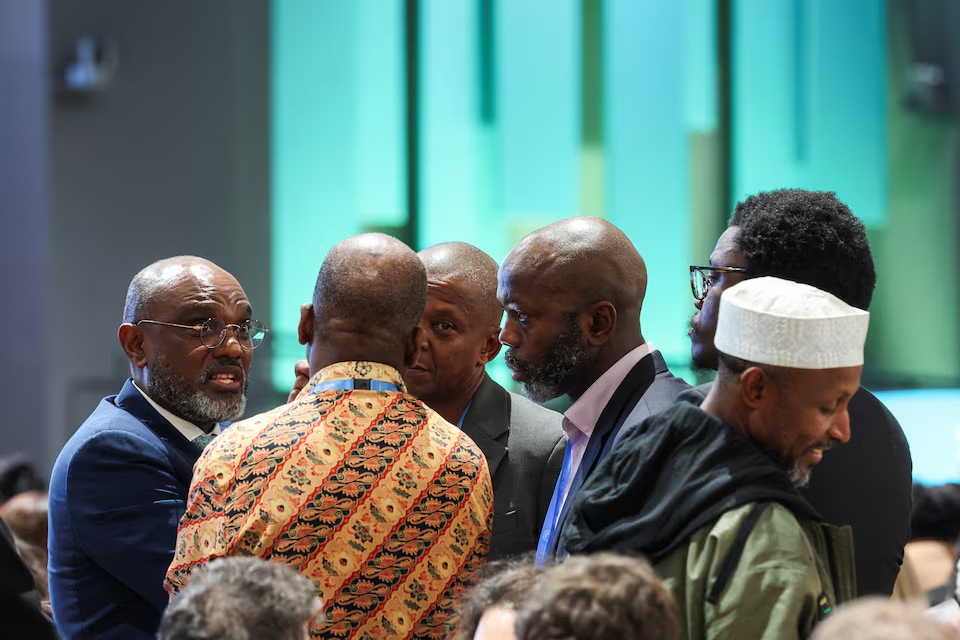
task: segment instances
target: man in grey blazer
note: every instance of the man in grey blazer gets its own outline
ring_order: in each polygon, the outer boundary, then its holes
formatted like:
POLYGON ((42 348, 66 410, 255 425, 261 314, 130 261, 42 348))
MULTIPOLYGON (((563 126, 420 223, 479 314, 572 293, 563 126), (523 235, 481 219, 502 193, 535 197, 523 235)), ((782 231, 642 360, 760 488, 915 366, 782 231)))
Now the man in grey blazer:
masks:
MULTIPOLYGON (((499 354, 501 346, 498 337, 503 310, 497 300, 497 263, 489 255, 469 244, 450 241, 419 252, 428 274, 428 297, 420 325, 424 332, 416 365, 408 369, 405 378, 408 390, 447 420, 462 429, 484 452, 494 487, 494 520, 489 560, 496 560, 534 551, 560 471, 564 453, 562 416, 505 389, 488 376, 484 366, 499 354)), ((307 382, 306 360, 297 364, 298 377, 291 400, 307 382)))
POLYGON ((416 365, 408 370, 406 380, 409 390, 451 423, 459 426, 480 447, 486 458, 494 486, 494 524, 489 558, 493 560, 533 551, 559 474, 563 455, 561 415, 506 390, 488 376, 484 366, 499 353, 501 346, 498 338, 502 309, 496 298, 498 265, 490 256, 470 244, 451 242, 433 246, 419 252, 428 274, 427 302, 420 325, 424 335, 416 365))

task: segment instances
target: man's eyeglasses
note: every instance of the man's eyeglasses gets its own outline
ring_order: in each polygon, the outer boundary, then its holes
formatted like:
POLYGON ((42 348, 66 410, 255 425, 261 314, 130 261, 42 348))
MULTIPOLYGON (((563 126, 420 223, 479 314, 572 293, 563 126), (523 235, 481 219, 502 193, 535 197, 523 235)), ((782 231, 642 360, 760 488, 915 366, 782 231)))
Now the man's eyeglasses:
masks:
POLYGON ((234 330, 240 345, 243 349, 252 350, 258 347, 263 341, 269 331, 262 323, 256 320, 248 320, 238 324, 227 324, 222 319, 212 318, 196 325, 188 325, 152 320, 140 320, 135 324, 147 323, 195 330, 199 332, 201 342, 207 349, 216 349, 222 344, 226 337, 228 328, 234 330))
POLYGON ((694 297, 696 301, 704 301, 710 288, 715 285, 716 274, 725 272, 736 273, 746 273, 747 269, 743 268, 727 267, 697 266, 690 266, 691 285, 694 297))

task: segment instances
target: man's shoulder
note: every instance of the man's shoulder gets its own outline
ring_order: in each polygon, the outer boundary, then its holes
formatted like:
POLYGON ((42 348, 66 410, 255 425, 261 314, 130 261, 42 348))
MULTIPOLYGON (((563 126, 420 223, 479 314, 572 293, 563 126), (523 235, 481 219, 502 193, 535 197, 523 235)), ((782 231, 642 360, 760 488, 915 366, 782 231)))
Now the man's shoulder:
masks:
POLYGON ((685 390, 678 396, 677 400, 681 402, 685 402, 696 406, 700 406, 706 398, 710 391, 713 385, 713 382, 708 382, 694 387, 690 387, 685 390))
POLYGON ((775 502, 765 503, 753 502, 738 506, 724 513, 692 534, 689 539, 660 562, 666 572, 683 572, 683 566, 712 566, 708 573, 715 574, 725 562, 741 571, 756 568, 817 573, 815 551, 801 524, 789 508, 775 502), (727 558, 732 554, 737 554, 736 558, 727 558))
POLYGON ((159 477, 176 473, 176 466, 172 458, 173 454, 167 443, 136 417, 113 404, 107 397, 70 438, 59 453, 51 472, 49 487, 51 515, 58 513, 68 506, 77 507, 83 504, 94 504, 101 500, 111 500, 126 493, 130 488, 143 486, 143 478, 150 476, 149 484, 159 477))
POLYGON ((642 395, 638 398, 634 395, 638 401, 628 419, 627 423, 645 415, 653 415, 661 412, 673 404, 679 395, 690 388, 686 381, 673 375, 659 351, 654 351, 641 360, 630 375, 642 368, 647 371, 653 370, 654 376, 645 386, 641 385, 642 395))
POLYGON ((511 416, 510 414, 511 427, 516 423, 524 422, 529 423, 534 422, 551 427, 555 426, 560 430, 564 415, 542 406, 517 393, 511 392, 505 392, 509 394, 511 402, 511 416))
POLYGON ((878 398, 862 386, 851 399, 849 405, 851 423, 871 423, 870 432, 889 439, 896 445, 901 445, 908 450, 906 438, 900 425, 896 418, 878 398))
POLYGON ((563 434, 562 427, 563 415, 540 405, 519 394, 507 390, 489 377, 483 387, 484 395, 483 402, 476 402, 476 395, 470 411, 474 418, 480 416, 484 419, 500 420, 506 416, 511 449, 522 441, 534 443, 551 441, 551 448, 563 434))
POLYGON ((438 413, 424 405, 426 412, 424 424, 429 433, 431 446, 438 447, 441 453, 445 452, 451 457, 461 457, 485 459, 482 451, 472 438, 459 428, 446 420, 438 413))
POLYGON ((726 512, 709 527, 709 536, 717 540, 717 549, 729 549, 735 545, 738 539, 743 539, 743 559, 749 563, 796 564, 809 565, 811 569, 816 569, 813 548, 798 518, 788 507, 777 502, 752 502, 726 512))
POLYGON ((287 410, 291 409, 293 403, 288 403, 256 415, 232 423, 222 432, 238 436, 243 435, 251 437, 262 431, 276 422, 287 410))
POLYGON ((324 423, 333 421, 334 417, 318 410, 314 403, 299 398, 293 401, 231 423, 204 450, 194 468, 194 479, 218 472, 230 477, 248 463, 256 464, 260 458, 248 458, 244 455, 252 447, 275 456, 286 450, 292 451, 303 447, 329 451, 339 450, 341 443, 335 441, 339 430, 346 430, 352 434, 354 428, 343 420, 338 420, 335 427, 326 428, 324 423))
MULTIPOLYGON (((676 396, 691 389, 691 386, 683 379, 674 375, 669 369, 664 362, 662 367, 658 370, 652 383, 649 390, 655 390, 676 396)), ((660 356, 656 359, 657 363, 662 361, 662 357, 658 352, 654 352, 653 356, 660 356)))
MULTIPOLYGON (((636 402, 623 422, 624 427, 617 437, 617 442, 627 433, 633 430, 636 424, 649 417, 660 414, 672 407, 683 394, 690 392, 691 388, 689 384, 681 378, 675 376, 663 365, 662 369, 656 373, 654 379, 644 391, 640 397, 635 396, 636 402)), ((659 352, 653 352, 658 356, 659 352)), ((658 358, 662 361, 662 357, 658 358)))
POLYGON ((88 452, 94 449, 101 452, 108 452, 114 448, 120 451, 126 450, 130 441, 143 441, 158 448, 164 448, 162 440, 140 420, 128 412, 114 405, 112 396, 102 400, 97 407, 68 440, 58 457, 57 465, 67 462, 75 456, 88 452))
POLYGON ((548 456, 559 439, 564 435, 562 427, 563 415, 555 411, 543 407, 516 393, 508 392, 511 400, 510 423, 510 447, 523 446, 544 450, 548 456))
POLYGON ((681 605, 682 622, 692 635, 702 635, 707 628, 725 637, 795 637, 799 626, 802 637, 807 637, 815 604, 826 595, 820 577, 816 555, 799 522, 789 509, 779 504, 752 502, 735 507, 699 530, 681 547, 655 565, 655 569, 681 605), (762 610, 764 615, 759 619, 755 613, 762 610))
POLYGON ((490 499, 492 505, 492 487, 489 469, 484 453, 473 439, 456 426, 448 422, 439 414, 424 405, 426 412, 422 433, 428 437, 414 439, 414 446, 410 450, 422 466, 432 466, 438 469, 445 468, 455 469, 457 474, 471 478, 483 478, 482 486, 490 493, 490 499), (429 450, 430 456, 423 456, 423 449, 429 450), (420 448, 420 454, 414 453, 420 448))
POLYGON ((146 428, 138 418, 115 404, 115 396, 109 396, 103 399, 77 430, 74 435, 90 435, 101 431, 114 429, 135 431, 139 431, 141 427, 146 428))

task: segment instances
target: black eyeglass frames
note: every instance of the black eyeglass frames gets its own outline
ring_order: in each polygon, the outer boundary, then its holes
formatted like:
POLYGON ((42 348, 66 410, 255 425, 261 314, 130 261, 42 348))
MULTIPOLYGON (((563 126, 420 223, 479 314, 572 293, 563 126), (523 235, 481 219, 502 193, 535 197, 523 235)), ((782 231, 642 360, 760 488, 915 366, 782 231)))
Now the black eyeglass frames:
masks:
POLYGON ((737 273, 745 273, 748 271, 744 268, 703 266, 690 266, 691 287, 695 300, 700 301, 704 300, 709 290, 715 283, 715 274, 726 272, 737 273))

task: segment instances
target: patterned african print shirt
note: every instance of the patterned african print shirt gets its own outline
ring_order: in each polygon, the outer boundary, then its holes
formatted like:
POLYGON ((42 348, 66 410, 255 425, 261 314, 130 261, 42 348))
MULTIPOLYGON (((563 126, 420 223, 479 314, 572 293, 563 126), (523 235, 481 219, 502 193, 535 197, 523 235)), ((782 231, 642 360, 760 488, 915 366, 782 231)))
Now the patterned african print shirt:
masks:
POLYGON ((186 585, 190 571, 211 559, 226 556, 254 556, 291 565, 315 582, 325 607, 311 628, 312 638, 445 638, 455 629, 454 603, 486 560, 490 537, 493 497, 490 476, 481 450, 463 433, 406 392, 398 371, 378 363, 359 361, 334 364, 316 373, 296 401, 229 427, 205 450, 195 467, 185 515, 181 520, 173 563, 167 573, 165 587, 173 596, 186 585), (359 380, 383 381, 401 391, 366 390, 329 388, 354 384, 359 380))

